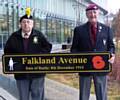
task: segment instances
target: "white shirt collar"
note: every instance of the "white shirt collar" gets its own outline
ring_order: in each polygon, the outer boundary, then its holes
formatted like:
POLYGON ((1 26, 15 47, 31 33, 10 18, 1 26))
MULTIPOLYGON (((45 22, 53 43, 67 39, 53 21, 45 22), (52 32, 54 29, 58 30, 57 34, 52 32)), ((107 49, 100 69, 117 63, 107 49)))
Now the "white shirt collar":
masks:
MULTIPOLYGON (((24 34, 25 34, 22 30, 22 36, 24 39, 24 34)), ((30 31, 28 34, 27 32, 28 35, 28 39, 31 33, 30 31)))

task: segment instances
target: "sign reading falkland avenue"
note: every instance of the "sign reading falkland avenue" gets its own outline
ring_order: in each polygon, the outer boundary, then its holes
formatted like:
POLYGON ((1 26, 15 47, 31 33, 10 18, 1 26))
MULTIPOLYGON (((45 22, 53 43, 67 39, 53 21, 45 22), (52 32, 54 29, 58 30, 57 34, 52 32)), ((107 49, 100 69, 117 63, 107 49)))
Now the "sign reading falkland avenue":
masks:
POLYGON ((19 55, 4 55, 2 56, 3 66, 3 71, 5 74, 22 73, 51 73, 68 72, 110 72, 111 70, 111 65, 108 61, 109 57, 110 59, 110 54, 106 52, 107 53, 61 53, 57 54, 55 53, 47 54, 43 54, 19 55))

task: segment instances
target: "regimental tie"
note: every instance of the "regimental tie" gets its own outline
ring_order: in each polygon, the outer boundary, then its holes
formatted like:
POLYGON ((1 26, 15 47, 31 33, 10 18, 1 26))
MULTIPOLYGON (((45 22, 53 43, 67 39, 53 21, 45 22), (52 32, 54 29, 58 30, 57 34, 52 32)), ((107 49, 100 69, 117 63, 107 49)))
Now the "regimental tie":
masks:
POLYGON ((29 37, 27 33, 26 34, 25 32, 23 41, 24 47, 24 51, 27 52, 28 48, 29 37))
POLYGON ((91 25, 90 29, 91 27, 91 35, 92 45, 95 46, 96 40, 96 35, 97 29, 94 23, 93 25, 91 25))
POLYGON ((29 37, 28 33, 24 33, 24 38, 26 39, 30 38, 29 37))

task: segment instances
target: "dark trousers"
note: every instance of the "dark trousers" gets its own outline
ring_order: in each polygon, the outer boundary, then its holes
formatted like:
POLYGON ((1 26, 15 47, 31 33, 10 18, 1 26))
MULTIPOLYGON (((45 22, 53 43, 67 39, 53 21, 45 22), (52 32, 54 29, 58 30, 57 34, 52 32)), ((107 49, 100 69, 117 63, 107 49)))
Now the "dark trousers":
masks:
POLYGON ((22 80, 16 80, 19 94, 19 100, 30 100, 30 96, 31 96, 31 100, 44 100, 44 82, 45 78, 43 77, 39 78, 28 79, 22 80))
POLYGON ((95 86, 96 100, 107 100, 107 86, 106 75, 101 76, 93 75, 91 76, 80 76, 80 96, 79 100, 89 100, 90 94, 91 82, 93 78, 94 86, 95 86))

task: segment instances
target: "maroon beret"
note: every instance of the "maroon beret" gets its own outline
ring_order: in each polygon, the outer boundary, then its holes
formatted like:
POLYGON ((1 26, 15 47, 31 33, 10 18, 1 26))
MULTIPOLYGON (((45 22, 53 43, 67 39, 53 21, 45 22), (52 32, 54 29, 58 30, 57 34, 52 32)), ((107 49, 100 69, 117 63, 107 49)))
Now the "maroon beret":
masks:
POLYGON ((89 4, 87 8, 86 7, 86 11, 91 10, 98 10, 98 6, 95 4, 89 4))

